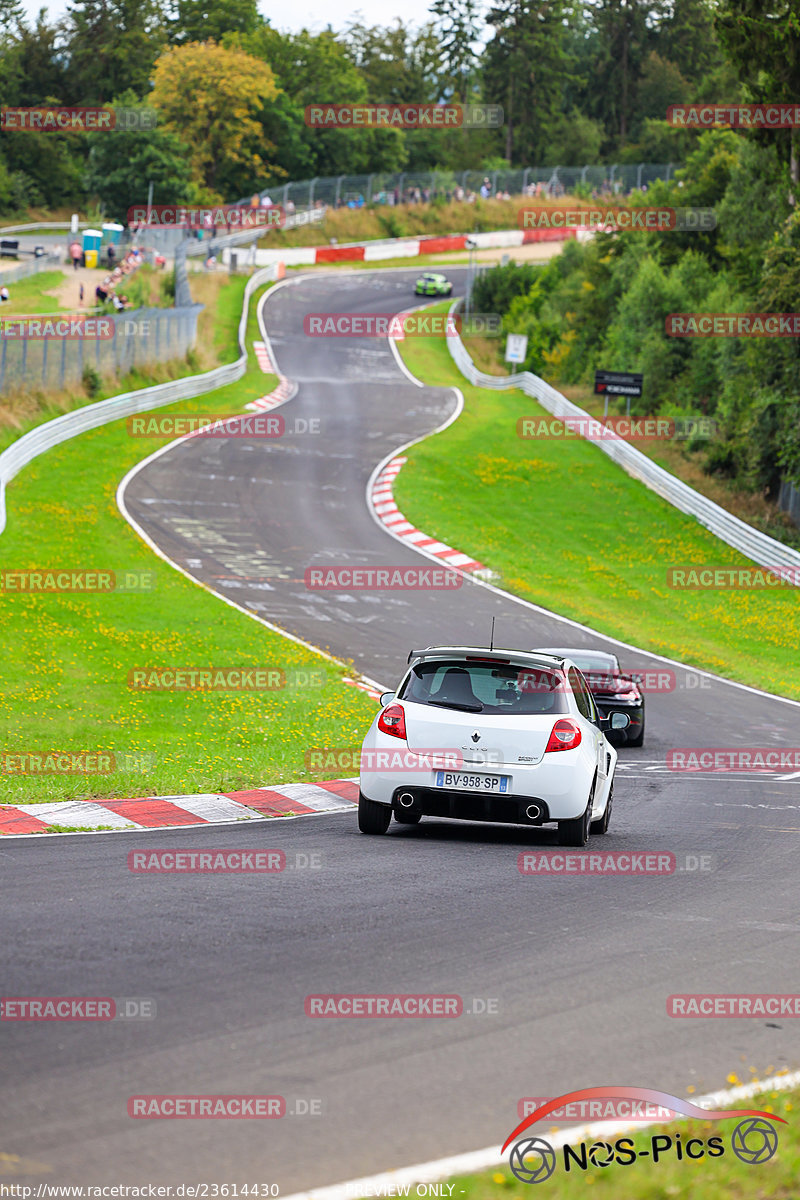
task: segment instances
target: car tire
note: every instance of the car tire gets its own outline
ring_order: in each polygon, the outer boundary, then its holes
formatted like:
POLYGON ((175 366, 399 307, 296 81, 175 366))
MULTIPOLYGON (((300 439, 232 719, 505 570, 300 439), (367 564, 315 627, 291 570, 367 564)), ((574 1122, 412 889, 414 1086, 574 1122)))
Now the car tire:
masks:
POLYGON ((558 822, 558 845, 579 848, 587 846, 591 822, 591 812, 596 784, 596 780, 594 780, 585 811, 577 818, 558 822))
POLYGON ((605 835, 609 826, 611 815, 613 799, 613 783, 612 783, 605 810, 603 816, 597 820, 591 822, 590 831, 593 835, 605 835))
POLYGON ((638 735, 635 739, 629 739, 626 744, 633 747, 641 747, 644 741, 645 723, 644 708, 642 711, 642 722, 641 729, 638 735))
POLYGON ((422 814, 420 813, 402 813, 402 814, 395 812, 395 819, 398 823, 408 825, 416 825, 420 822, 422 814))
POLYGON ((391 820, 392 812, 391 807, 371 801, 365 797, 359 791, 358 814, 358 826, 361 833, 368 834, 384 834, 387 830, 391 820))

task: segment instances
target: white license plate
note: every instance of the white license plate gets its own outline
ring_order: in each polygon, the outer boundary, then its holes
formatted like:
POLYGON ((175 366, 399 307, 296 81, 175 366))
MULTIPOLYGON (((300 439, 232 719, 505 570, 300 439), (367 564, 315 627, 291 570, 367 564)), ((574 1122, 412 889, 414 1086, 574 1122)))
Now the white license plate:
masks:
POLYGON ((461 772, 453 772, 438 770, 436 774, 435 787, 457 790, 498 794, 507 794, 509 790, 510 776, 504 775, 484 775, 461 772))

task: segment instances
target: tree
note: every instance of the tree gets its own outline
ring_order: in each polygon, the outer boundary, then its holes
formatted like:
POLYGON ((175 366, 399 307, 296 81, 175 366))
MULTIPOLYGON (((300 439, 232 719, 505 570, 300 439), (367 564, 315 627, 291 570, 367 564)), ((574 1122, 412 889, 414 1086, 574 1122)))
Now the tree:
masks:
POLYGON ((481 6, 479 0, 433 0, 429 10, 436 16, 435 28, 438 38, 439 50, 444 67, 445 82, 455 98, 465 103, 472 93, 471 84, 478 61, 476 45, 483 21, 481 15, 481 6))
MULTIPOLYGON (((191 178, 190 151, 186 144, 173 132, 156 127, 152 129, 95 133, 88 136, 89 152, 85 183, 88 192, 99 200, 109 218, 125 223, 129 208, 142 205, 147 201, 148 185, 153 182, 153 204, 183 204, 195 199, 191 178)), ((135 95, 128 93, 115 99, 116 105, 129 106, 135 102, 135 95)))
POLYGON ((689 83, 675 63, 663 58, 656 51, 651 51, 645 60, 637 91, 637 107, 639 116, 643 119, 664 120, 670 105, 683 103, 691 98, 689 83))
MULTIPOLYGON (((662 58, 678 65, 681 73, 686 80, 696 84, 710 71, 718 67, 722 60, 722 53, 714 31, 713 9, 708 0, 668 0, 669 8, 658 25, 656 50, 662 58)), ((703 95, 695 94, 694 99, 703 100, 703 95)), ((664 113, 655 114, 663 119, 664 113)))
POLYGON ((193 178, 209 191, 209 199, 221 196, 227 189, 240 196, 270 170, 273 163, 261 154, 275 150, 265 140, 257 116, 264 104, 274 101, 278 93, 273 73, 267 64, 239 50, 226 48, 211 41, 170 48, 156 60, 151 101, 160 114, 164 129, 181 137, 189 147, 193 178))
POLYGON ((487 22, 496 31, 486 50, 484 80, 486 99, 503 105, 506 124, 504 157, 511 162, 535 163, 542 161, 552 121, 559 111, 562 93, 569 72, 565 47, 567 9, 565 0, 498 0, 487 16, 487 22))
POLYGON ((165 42, 164 17, 158 0, 78 0, 68 10, 66 25, 67 86, 70 94, 69 103, 103 104, 130 88, 139 96, 144 96, 149 88, 154 59, 165 42))
POLYGON ((602 120, 608 132, 616 138, 620 147, 624 146, 629 136, 634 117, 638 82, 651 35, 647 24, 659 8, 645 0, 587 0, 591 20, 597 35, 597 60, 592 81, 595 100, 592 113, 602 120))
POLYGON ((406 159, 403 132, 394 128, 314 128, 305 123, 305 107, 314 104, 359 104, 369 101, 367 84, 344 43, 329 28, 317 35, 303 29, 297 34, 284 35, 267 26, 248 36, 226 38, 225 45, 237 45, 270 66, 279 87, 285 91, 291 102, 291 108, 281 111, 273 103, 263 110, 261 118, 265 129, 274 128, 274 122, 282 121, 295 139, 293 153, 296 162, 300 151, 299 137, 306 148, 310 174, 323 176, 399 170, 406 159))
POLYGON ((24 6, 20 0, 0 0, 0 32, 7 35, 17 29, 22 25, 24 18, 24 6))
MULTIPOLYGON (((800 0, 722 0, 714 23, 724 53, 737 69, 740 78, 756 102, 783 103, 795 104, 800 93, 800 0)), ((783 139, 788 149, 790 185, 789 203, 794 206, 797 187, 800 183, 800 144, 797 127, 783 133, 770 131, 764 136, 783 139)))
POLYGON ((257 0, 175 0, 172 15, 168 23, 170 41, 176 45, 211 40, 219 42, 228 33, 251 33, 264 24, 264 19, 259 15, 257 0))

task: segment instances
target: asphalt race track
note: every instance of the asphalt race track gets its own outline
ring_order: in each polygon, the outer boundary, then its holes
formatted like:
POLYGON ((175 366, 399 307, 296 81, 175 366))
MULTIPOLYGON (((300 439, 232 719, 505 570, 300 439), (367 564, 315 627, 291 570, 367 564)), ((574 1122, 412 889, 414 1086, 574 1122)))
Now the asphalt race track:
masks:
MULTIPOLYGON (((800 850, 800 780, 766 774, 694 775, 668 773, 663 762, 670 747, 796 746, 799 707, 679 669, 675 691, 649 695, 646 746, 621 751, 611 830, 591 849, 674 852, 683 867, 708 854, 705 866, 664 877, 525 877, 517 869, 519 851, 554 846, 555 832, 426 821, 416 828, 393 825, 385 838, 363 838, 349 813, 238 827, 5 841, 0 848, 0 870, 13 904, 4 911, 2 989, 4 995, 89 995, 155 999, 156 1019, 114 1023, 4 1022, 0 1034, 0 1068, 5 1092, 0 1150, 15 1156, 4 1182, 86 1184, 273 1183, 286 1193, 501 1143, 517 1123, 517 1100, 605 1084, 639 1085, 681 1095, 722 1087, 729 1073, 800 1065, 796 1033, 786 1019, 672 1019, 665 1003, 671 993, 793 992, 798 958, 797 857, 800 850), (273 876, 133 875, 125 865, 129 849, 283 848, 292 869, 273 876), (162 1093, 281 1095, 291 1115, 272 1121, 145 1121, 127 1117, 127 1097, 162 1093), (463 997, 464 1013, 454 1019, 311 1019, 304 1012, 307 994, 443 993, 463 997), (317 869, 294 865, 297 855, 319 854, 317 869)), ((271 293, 263 312, 280 371, 299 381, 299 393, 282 411, 287 420, 319 417, 322 432, 272 440, 188 441, 175 446, 134 475, 124 496, 130 513, 165 554, 227 598, 393 686, 413 645, 485 642, 494 615, 499 645, 607 643, 471 580, 456 591, 405 594, 308 592, 302 581, 306 567, 320 565, 419 566, 427 561, 386 534, 368 513, 364 491, 374 467, 396 447, 441 425, 457 408, 454 391, 414 386, 383 340, 304 338, 301 318, 310 311, 388 312, 412 305, 412 271, 317 275, 271 293)), ((623 663, 646 663, 646 654, 622 651, 623 663)))

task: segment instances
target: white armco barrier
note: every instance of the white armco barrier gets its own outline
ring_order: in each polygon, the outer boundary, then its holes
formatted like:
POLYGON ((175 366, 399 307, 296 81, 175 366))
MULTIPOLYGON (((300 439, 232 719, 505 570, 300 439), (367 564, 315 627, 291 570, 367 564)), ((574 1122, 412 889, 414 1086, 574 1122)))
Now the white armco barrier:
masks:
POLYGON ((238 330, 239 358, 233 363, 224 365, 204 374, 186 377, 151 387, 118 395, 80 408, 34 428, 14 442, 0 456, 0 534, 6 527, 5 489, 8 483, 30 462, 50 449, 80 434, 125 417, 195 397, 237 381, 246 371, 245 335, 250 297, 253 291, 278 277, 278 266, 274 265, 257 272, 247 280, 242 314, 238 330))
MULTIPOLYGON (((629 474, 681 511, 695 519, 717 537, 760 566, 777 570, 784 568, 786 581, 800 587, 800 553, 750 526, 692 488, 658 465, 624 439, 602 439, 594 444, 629 474)), ((501 377, 484 374, 477 369, 458 335, 445 338, 455 365, 473 385, 496 390, 518 388, 537 401, 546 411, 559 418, 571 417, 591 420, 591 415, 573 403, 542 379, 528 372, 501 377)), ((450 311, 456 312, 462 301, 456 300, 450 311)))

